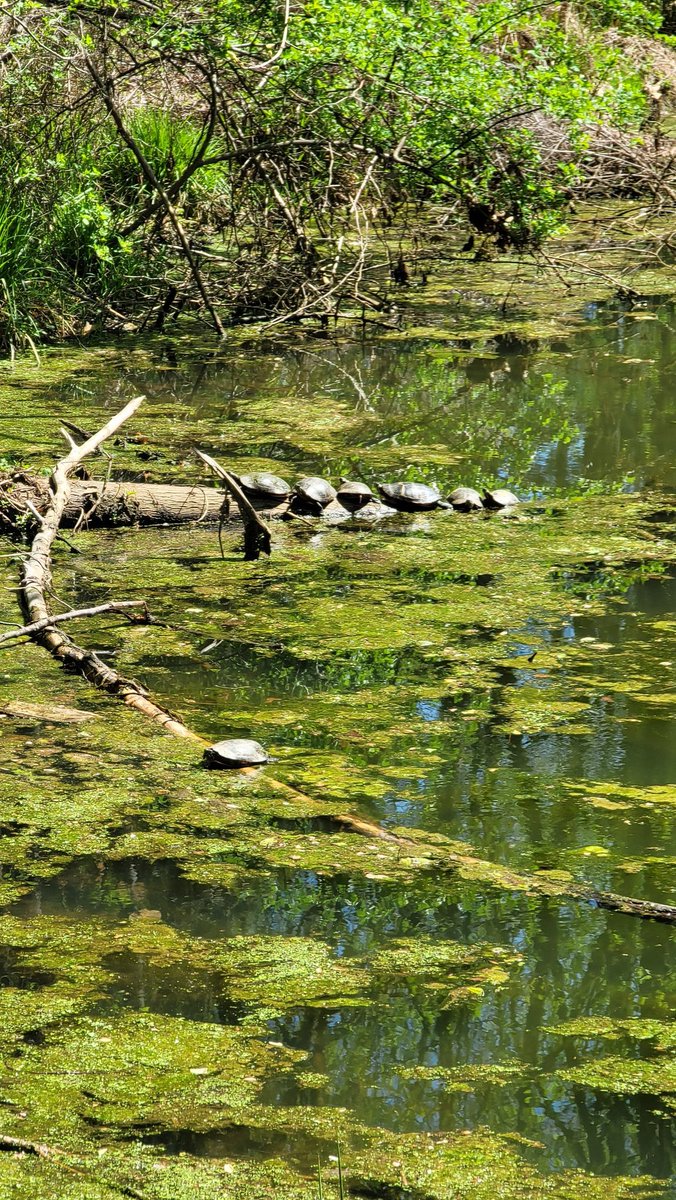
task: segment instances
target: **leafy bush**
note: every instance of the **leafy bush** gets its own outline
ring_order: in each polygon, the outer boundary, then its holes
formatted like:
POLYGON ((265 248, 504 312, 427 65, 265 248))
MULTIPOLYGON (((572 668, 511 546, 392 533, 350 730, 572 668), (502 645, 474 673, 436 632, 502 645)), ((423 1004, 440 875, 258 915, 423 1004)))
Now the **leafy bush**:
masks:
POLYGON ((8 342, 10 328, 51 330, 50 312, 93 314, 100 300, 144 319, 162 321, 171 307, 213 311, 208 295, 229 314, 324 311, 359 289, 373 234, 433 202, 451 206, 473 226, 490 252, 535 250, 562 226, 594 129, 639 130, 648 113, 640 75, 603 30, 613 24, 629 32, 656 30, 659 10, 647 0, 579 0, 580 19, 566 21, 558 4, 525 6, 516 0, 307 0, 292 12, 288 40, 284 38, 282 5, 256 0, 190 0, 178 7, 128 0, 113 9, 68 0, 26 6, 0 69, 0 156, 21 202, 16 210, 0 206, 0 256, 4 256, 0 341, 8 342), (153 175, 170 198, 172 210, 157 198, 153 175))

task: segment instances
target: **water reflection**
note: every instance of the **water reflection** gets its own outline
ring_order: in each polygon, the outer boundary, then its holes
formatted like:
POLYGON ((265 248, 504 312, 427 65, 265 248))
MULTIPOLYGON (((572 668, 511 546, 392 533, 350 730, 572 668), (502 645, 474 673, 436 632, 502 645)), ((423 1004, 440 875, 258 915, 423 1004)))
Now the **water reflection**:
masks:
MULTIPOLYGON (((328 880, 306 872, 280 872, 271 877, 253 877, 244 892, 233 893, 183 881, 171 864, 81 864, 59 880, 43 884, 19 910, 79 914, 107 912, 117 916, 140 907, 160 907, 164 920, 191 935, 216 939, 242 935, 316 936, 329 941, 338 955, 367 955, 398 936, 515 948, 524 958, 503 989, 445 1006, 443 992, 404 977, 376 986, 373 1008, 301 1009, 270 1023, 273 1037, 308 1053, 302 1068, 329 1076, 328 1087, 310 1091, 287 1077, 269 1082, 263 1098, 267 1103, 345 1105, 365 1122, 401 1131, 471 1129, 486 1125, 499 1132, 515 1131, 542 1144, 535 1160, 552 1171, 578 1166, 600 1173, 650 1173, 664 1179, 673 1168, 673 1141, 662 1103, 651 1095, 623 1096, 563 1081, 556 1072, 610 1053, 640 1058, 654 1054, 649 1041, 563 1037, 547 1029, 581 1016, 668 1019, 674 978, 664 973, 672 934, 666 926, 580 906, 450 883, 444 888, 433 877, 408 885, 342 878, 328 880), (506 1066, 514 1075, 503 1084, 462 1075, 463 1069, 489 1064, 506 1066), (467 1090, 455 1090, 433 1072, 456 1069, 467 1090), (416 1079, 410 1068, 431 1068, 430 1078, 416 1079)), ((227 985, 215 974, 153 964, 141 957, 115 955, 108 961, 117 976, 112 991, 119 1004, 226 1024, 240 1020, 245 1010, 227 1001, 227 985)))
MULTIPOLYGON (((443 486, 507 478, 526 492, 549 494, 602 482, 605 487, 674 487, 673 383, 676 366, 673 350, 674 306, 666 303, 651 311, 595 306, 573 342, 525 340, 508 331, 487 337, 448 333, 446 338, 385 341, 326 343, 320 352, 274 343, 208 353, 179 341, 171 348, 179 366, 168 372, 159 345, 131 347, 115 368, 114 379, 72 379, 42 407, 31 451, 11 403, 3 419, 3 448, 8 455, 46 457, 48 430, 64 407, 80 411, 83 420, 113 385, 119 394, 144 392, 158 458, 153 463, 153 477, 195 478, 191 452, 198 431, 223 458, 240 467, 251 457, 292 476, 296 473, 364 474, 370 480, 382 473, 408 471, 420 478, 437 478, 443 486), (332 424, 331 438, 322 431, 332 424)), ((132 439, 117 448, 118 460, 130 476, 144 472, 144 447, 136 448, 132 439)))

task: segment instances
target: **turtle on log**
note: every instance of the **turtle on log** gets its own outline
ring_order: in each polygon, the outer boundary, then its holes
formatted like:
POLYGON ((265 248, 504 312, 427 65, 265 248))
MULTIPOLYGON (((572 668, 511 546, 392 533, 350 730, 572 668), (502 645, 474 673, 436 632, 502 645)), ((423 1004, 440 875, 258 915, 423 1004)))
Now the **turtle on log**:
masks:
POLYGON ((450 503, 455 510, 467 512, 469 511, 482 509, 484 505, 480 495, 475 489, 461 486, 457 488, 449 495, 448 499, 450 503))
POLYGON ((431 510, 438 507, 442 501, 441 495, 436 488, 424 484, 412 482, 397 482, 377 485, 379 493, 387 505, 398 510, 411 512, 431 510))
POLYGON ((291 491, 290 485, 283 479, 269 472, 263 471, 239 476, 234 474, 233 477, 250 499, 267 502, 273 506, 283 503, 288 497, 291 491))
POLYGON ((328 481, 319 477, 304 477, 295 486, 293 498, 294 507, 302 511, 307 511, 316 515, 320 515, 324 508, 336 498, 336 491, 328 481))
POLYGON ((355 511, 363 507, 373 499, 373 493, 370 487, 362 482, 351 481, 342 478, 340 487, 337 493, 337 499, 342 506, 350 511, 355 511))
POLYGON ((506 489, 499 488, 497 489, 484 491, 484 504, 486 508, 498 509, 510 507, 519 504, 519 499, 514 493, 506 489))

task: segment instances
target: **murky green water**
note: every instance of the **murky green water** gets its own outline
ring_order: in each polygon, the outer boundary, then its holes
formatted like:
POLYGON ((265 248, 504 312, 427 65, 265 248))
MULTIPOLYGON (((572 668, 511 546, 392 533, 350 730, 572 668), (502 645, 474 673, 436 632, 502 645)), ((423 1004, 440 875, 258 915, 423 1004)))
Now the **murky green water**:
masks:
MULTIPOLYGON (((34 467, 52 461, 59 413, 91 426, 136 391, 149 399, 115 450, 115 471, 183 482, 200 477, 190 450, 197 444, 233 467, 268 466, 291 478, 302 472, 427 479, 448 486, 506 480, 527 502, 514 518, 437 513, 396 517, 374 528, 276 524, 272 559, 244 564, 229 532, 223 562, 213 529, 78 534, 79 557, 60 551, 54 589, 63 605, 142 595, 167 627, 86 626, 80 640, 105 650, 206 737, 257 736, 276 759, 255 781, 200 771, 194 747, 175 743, 58 670, 38 648, 2 653, 0 699, 66 703, 94 714, 80 725, 11 714, 2 721, 0 928, 0 1132, 56 1145, 68 1164, 0 1153, 0 1195, 90 1198, 136 1188, 146 1197, 316 1197, 316 1153, 328 1172, 325 1195, 338 1195, 329 1156, 340 1142, 350 1194, 421 1198, 673 1195, 673 935, 669 926, 534 892, 529 879, 572 879, 637 897, 673 902, 673 804, 676 797, 674 464, 676 445, 676 310, 667 305, 626 310, 589 304, 571 337, 533 338, 494 317, 478 331, 457 311, 448 330, 421 324, 374 340, 247 346, 209 353, 182 339, 48 360, 43 372, 9 377, 2 398, 0 456, 34 467), (421 858, 335 828, 332 813, 364 814, 421 838, 421 858), (436 869, 427 854, 428 835, 473 861, 455 873, 436 869)), ((4 591, 2 620, 14 621, 13 596, 4 591)), ((17 565, 7 557, 2 582, 10 589, 17 565)))

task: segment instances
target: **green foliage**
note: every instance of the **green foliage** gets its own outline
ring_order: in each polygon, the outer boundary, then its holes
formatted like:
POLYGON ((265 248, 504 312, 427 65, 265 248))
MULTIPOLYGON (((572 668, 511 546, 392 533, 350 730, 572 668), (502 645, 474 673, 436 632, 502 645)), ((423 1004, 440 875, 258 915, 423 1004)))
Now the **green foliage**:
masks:
POLYGON ((55 243, 65 264, 77 275, 85 274, 104 263, 111 263, 113 259, 113 249, 111 244, 114 237, 112 212, 101 200, 94 186, 90 185, 83 190, 64 194, 54 213, 54 227, 55 243))
POLYGON ((0 340, 14 345, 21 343, 25 335, 34 336, 38 331, 35 310, 36 303, 35 286, 38 267, 32 215, 26 203, 21 200, 17 203, 10 193, 0 193, 0 340))
MULTIPOLYGON (((565 23, 556 5, 525 7, 516 0, 491 0, 479 6, 467 0, 311 0, 292 14, 285 42, 280 6, 228 0, 174 6, 123 0, 111 15, 79 0, 57 0, 46 8, 26 7, 31 22, 16 29, 0 95, 0 151, 22 204, 13 224, 30 230, 30 271, 20 265, 28 234, 21 232, 4 287, 7 326, 59 331, 57 312, 89 318, 99 298, 148 319, 178 283, 185 302, 205 302, 193 269, 174 271, 184 254, 172 216, 158 204, 146 162, 169 197, 198 253, 211 293, 234 316, 307 307, 307 280, 321 293, 341 265, 353 295, 355 255, 371 253, 370 235, 432 202, 455 205, 482 239, 481 253, 536 250, 562 228, 591 135, 604 125, 637 130, 647 114, 640 73, 602 33, 608 25, 643 33, 657 30, 658 13, 640 0, 581 0, 581 20, 565 23)), ((4 244, 13 241, 4 215, 4 244)))
POLYGON ((662 19, 661 6, 653 0, 646 3, 642 0, 582 0, 580 7, 584 16, 596 25, 602 28, 614 26, 627 33, 650 35, 658 32, 662 19))

